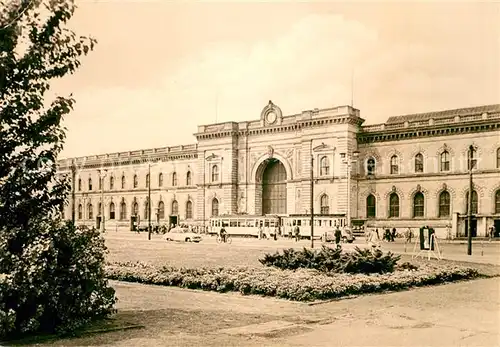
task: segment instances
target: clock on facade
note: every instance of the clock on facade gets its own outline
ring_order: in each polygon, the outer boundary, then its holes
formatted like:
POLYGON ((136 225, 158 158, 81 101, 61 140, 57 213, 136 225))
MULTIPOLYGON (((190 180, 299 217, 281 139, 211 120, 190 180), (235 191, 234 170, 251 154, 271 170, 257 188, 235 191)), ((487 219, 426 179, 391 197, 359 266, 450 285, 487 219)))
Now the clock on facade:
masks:
POLYGON ((272 124, 276 121, 277 117, 276 113, 272 111, 273 112, 269 112, 266 116, 266 119, 268 123, 272 124))

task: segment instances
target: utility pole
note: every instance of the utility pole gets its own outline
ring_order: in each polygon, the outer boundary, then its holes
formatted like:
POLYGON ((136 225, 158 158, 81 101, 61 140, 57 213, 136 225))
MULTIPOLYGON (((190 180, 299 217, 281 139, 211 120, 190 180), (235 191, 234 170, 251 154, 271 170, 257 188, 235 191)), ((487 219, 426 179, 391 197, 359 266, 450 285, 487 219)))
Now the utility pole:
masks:
POLYGON ((71 165, 72 182, 71 193, 72 200, 71 211, 71 218, 73 227, 75 226, 76 218, 75 219, 76 209, 75 187, 76 183, 76 167, 74 161, 73 161, 71 165))
POLYGON ((148 161, 148 178, 147 182, 148 188, 148 240, 151 240, 151 215, 151 170, 151 165, 148 161))
POLYGON ((473 145, 470 145, 469 150, 468 156, 469 176, 469 185, 468 208, 468 241, 467 254, 472 256, 472 216, 473 212, 472 209, 473 203, 472 205, 473 197, 473 172, 472 174, 473 166, 473 153, 474 149, 473 145))
POLYGON ((311 184, 310 191, 310 202, 311 218, 310 222, 311 226, 311 248, 314 248, 314 169, 313 171, 314 166, 314 162, 312 146, 312 140, 311 142, 311 153, 310 174, 310 186, 311 184))

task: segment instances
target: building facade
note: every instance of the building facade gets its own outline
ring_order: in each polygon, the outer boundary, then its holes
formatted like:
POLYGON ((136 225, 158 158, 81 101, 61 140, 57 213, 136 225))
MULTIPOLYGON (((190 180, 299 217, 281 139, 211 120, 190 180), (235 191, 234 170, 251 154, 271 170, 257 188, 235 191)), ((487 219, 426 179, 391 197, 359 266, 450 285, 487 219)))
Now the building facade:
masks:
MULTIPOLYGON (((106 228, 129 227, 131 218, 148 219, 148 194, 150 190, 152 222, 167 223, 174 217, 187 223, 202 224, 212 216, 226 214, 272 215, 310 214, 312 198, 315 214, 348 214, 354 223, 363 223, 368 226, 397 228, 433 226, 439 235, 465 236, 468 231, 467 217, 469 184, 468 154, 471 144, 473 149, 472 235, 483 236, 493 226, 500 233, 500 105, 494 105, 394 117, 389 118, 386 123, 364 126, 359 110, 348 106, 304 111, 294 115, 284 115, 278 106, 270 101, 261 112, 260 119, 246 122, 230 122, 199 126, 196 135, 196 144, 64 159, 58 163, 60 174, 65 175, 75 170, 75 199, 76 219, 78 223, 94 223, 103 203, 106 228)), ((67 219, 71 216, 71 200, 64 212, 67 219)))

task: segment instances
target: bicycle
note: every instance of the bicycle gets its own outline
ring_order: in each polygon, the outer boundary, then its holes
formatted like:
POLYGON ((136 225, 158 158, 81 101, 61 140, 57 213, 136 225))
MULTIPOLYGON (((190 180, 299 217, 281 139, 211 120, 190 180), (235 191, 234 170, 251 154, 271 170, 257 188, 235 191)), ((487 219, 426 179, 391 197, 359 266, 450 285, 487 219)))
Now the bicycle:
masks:
POLYGON ((231 244, 232 242, 232 238, 228 235, 226 235, 225 240, 224 242, 223 241, 221 236, 219 236, 221 235, 217 236, 217 240, 216 240, 218 244, 222 243, 226 243, 231 244))

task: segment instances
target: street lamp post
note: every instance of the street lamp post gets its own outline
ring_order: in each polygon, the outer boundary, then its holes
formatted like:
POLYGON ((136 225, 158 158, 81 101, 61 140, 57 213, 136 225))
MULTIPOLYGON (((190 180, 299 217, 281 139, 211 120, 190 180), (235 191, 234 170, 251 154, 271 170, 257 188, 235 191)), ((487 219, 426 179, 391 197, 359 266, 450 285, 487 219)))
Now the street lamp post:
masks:
POLYGON ((310 191, 310 202, 311 218, 310 222, 311 226, 311 248, 314 248, 314 169, 313 171, 314 165, 314 163, 313 152, 311 148, 310 177, 310 186, 311 184, 310 191))
POLYGON ((355 151, 352 153, 352 157, 348 155, 345 154, 347 153, 341 153, 342 164, 343 163, 347 165, 347 205, 346 224, 348 228, 351 228, 351 193, 350 189, 351 181, 350 183, 351 177, 351 172, 352 164, 357 162, 357 159, 359 155, 359 151, 355 151), (351 158, 353 157, 354 159, 351 158))
POLYGON ((87 193, 83 193, 82 195, 83 199, 83 225, 86 226, 86 221, 88 210, 87 202, 87 198, 88 194, 87 193))
POLYGON ((472 212, 473 190, 473 153, 474 149, 473 145, 470 145, 468 153, 468 158, 469 180, 469 188, 468 211, 468 241, 467 254, 472 256, 472 218, 473 210, 472 212))
POLYGON ((104 203, 104 186, 105 184, 104 179, 107 175, 107 171, 105 168, 104 173, 103 175, 101 172, 101 170, 99 170, 99 176, 101 188, 101 207, 100 211, 102 223, 102 232, 105 232, 105 215, 104 210, 105 212, 104 203))
POLYGON ((71 209, 71 218, 73 227, 75 226, 76 218, 76 198, 75 194, 76 188, 76 167, 74 161, 73 161, 71 165, 71 171, 72 179, 71 177, 72 182, 71 191, 72 202, 71 209))
POLYGON ((151 240, 151 215, 151 165, 148 161, 148 178, 147 182, 148 188, 148 240, 151 240))

